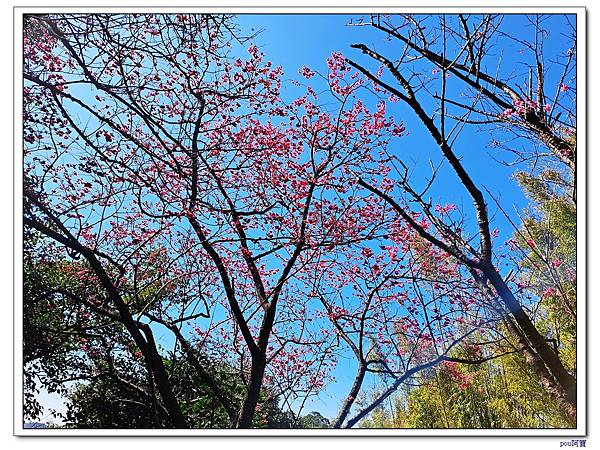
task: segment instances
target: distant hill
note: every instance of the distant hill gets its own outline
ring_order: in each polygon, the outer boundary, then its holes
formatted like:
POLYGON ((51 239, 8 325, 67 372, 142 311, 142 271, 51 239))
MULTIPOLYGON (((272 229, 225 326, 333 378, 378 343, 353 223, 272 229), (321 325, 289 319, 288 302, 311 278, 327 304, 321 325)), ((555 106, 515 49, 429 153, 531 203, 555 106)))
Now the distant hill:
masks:
POLYGON ((45 423, 35 422, 25 422, 23 426, 24 429, 33 429, 37 428, 41 429, 48 428, 48 427, 45 423))

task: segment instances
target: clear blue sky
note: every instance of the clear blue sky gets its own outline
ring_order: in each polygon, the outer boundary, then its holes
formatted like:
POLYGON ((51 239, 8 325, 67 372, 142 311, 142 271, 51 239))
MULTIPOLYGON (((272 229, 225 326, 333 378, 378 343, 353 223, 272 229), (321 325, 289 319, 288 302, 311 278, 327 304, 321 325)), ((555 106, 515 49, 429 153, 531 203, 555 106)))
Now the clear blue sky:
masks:
MULTIPOLYGON (((237 20, 243 31, 261 31, 254 42, 266 53, 266 59, 284 67, 284 78, 299 80, 298 69, 304 65, 323 73, 327 73, 326 59, 335 50, 368 65, 369 60, 358 51, 350 48, 352 43, 363 43, 375 49, 383 49, 384 54, 393 56, 395 49, 386 43, 382 33, 367 27, 346 26, 350 21, 357 22, 360 15, 282 15, 278 14, 252 15, 239 15, 237 20)), ((519 208, 526 205, 522 192, 510 178, 516 168, 501 165, 492 158, 502 156, 499 151, 487 148, 493 137, 488 133, 481 133, 476 127, 466 127, 454 149, 461 156, 467 169, 472 173, 477 184, 488 187, 494 193, 502 196, 503 204, 516 204, 519 208)), ((400 103, 388 105, 388 111, 403 120, 410 135, 401 139, 392 151, 404 158, 406 163, 415 162, 418 170, 428 168, 428 160, 440 161, 440 153, 423 126, 409 109, 400 103)), ((493 55, 491 59, 495 64, 500 60, 499 72, 508 76, 523 74, 524 68, 523 62, 531 55, 524 51, 523 46, 515 43, 510 47, 504 44, 502 54, 493 55)), ((567 52, 570 44, 563 35, 567 32, 564 16, 552 16, 547 19, 546 25, 549 31, 545 44, 545 51, 549 56, 567 52)), ((466 207, 468 200, 458 185, 454 174, 446 172, 441 174, 436 192, 440 200, 458 203, 457 199, 464 199, 466 207)), ((523 15, 504 16, 502 31, 526 40, 532 38, 523 15)), ((559 73, 557 69, 546 74, 547 86, 557 86, 559 73)), ((424 94, 421 98, 425 107, 432 111, 432 104, 424 94)), ((288 94, 291 98, 298 93, 293 86, 287 85, 288 94)), ((498 228, 507 229, 506 222, 498 218, 498 228)), ((417 180, 428 173, 424 171, 416 174, 417 180)), ((487 69, 493 73, 499 70, 495 66, 487 69)), ((373 96, 367 96, 365 100, 373 102, 373 96)))

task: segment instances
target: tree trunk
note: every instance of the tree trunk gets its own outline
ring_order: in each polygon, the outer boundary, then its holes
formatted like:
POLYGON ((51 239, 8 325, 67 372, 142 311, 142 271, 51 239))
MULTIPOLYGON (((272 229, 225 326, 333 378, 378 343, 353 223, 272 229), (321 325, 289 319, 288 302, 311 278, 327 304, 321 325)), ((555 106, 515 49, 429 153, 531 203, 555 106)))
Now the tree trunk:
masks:
POLYGON ((259 397, 266 365, 266 355, 262 352, 252 356, 252 364, 249 383, 247 389, 247 394, 240 412, 236 428, 240 428, 244 429, 251 428, 252 423, 259 397))
POLYGON ((344 402, 337 417, 332 423, 331 428, 341 428, 361 388, 364 378, 366 371, 366 367, 363 362, 359 362, 359 367, 358 367, 354 382, 349 393, 344 402))
POLYGON ((557 353, 550 347, 545 339, 535 327, 495 268, 490 264, 484 270, 484 274, 489 280, 517 323, 519 330, 512 329, 512 332, 525 340, 525 354, 527 361, 535 371, 546 390, 554 397, 558 397, 559 402, 565 406, 565 411, 575 424, 576 422, 576 410, 577 406, 576 383, 576 378, 566 370, 557 353))
POLYGON ((537 353, 530 347, 525 338, 510 318, 505 321, 509 334, 518 341, 519 345, 523 348, 523 354, 528 365, 532 368, 539 379, 545 391, 553 398, 557 401, 565 413, 569 422, 572 427, 576 427, 576 414, 577 416, 576 400, 571 400, 565 395, 564 391, 556 382, 537 353))
POLYGON ((172 423, 175 428, 188 428, 187 423, 182 413, 177 400, 172 390, 170 382, 163 363, 162 358, 158 352, 156 346, 150 326, 144 323, 141 327, 146 337, 145 351, 145 355, 148 359, 158 389, 165 406, 169 413, 172 423))

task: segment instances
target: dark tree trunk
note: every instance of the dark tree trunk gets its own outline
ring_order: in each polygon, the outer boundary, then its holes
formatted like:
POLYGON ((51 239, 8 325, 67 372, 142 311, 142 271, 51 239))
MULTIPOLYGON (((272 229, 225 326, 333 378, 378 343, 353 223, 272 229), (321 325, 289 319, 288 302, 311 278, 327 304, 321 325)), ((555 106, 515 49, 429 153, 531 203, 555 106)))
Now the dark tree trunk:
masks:
POLYGON ((338 415, 334 420, 331 425, 332 428, 341 428, 355 400, 358 395, 362 385, 366 371, 366 367, 364 363, 360 362, 357 371, 354 382, 348 395, 346 398, 338 415))
POLYGON ((490 265, 484 269, 484 274, 490 281, 517 324, 519 329, 508 330, 515 336, 519 338, 525 349, 524 353, 527 361, 534 370, 547 392, 559 401, 564 407, 566 414, 576 424, 577 399, 576 390, 576 378, 565 369, 558 355, 549 345, 545 338, 539 333, 506 284, 495 268, 490 265))
POLYGON ((35 220, 24 216, 24 224, 34 228, 49 237, 82 255, 88 262, 118 311, 118 319, 125 327, 148 361, 165 407, 175 428, 188 428, 187 424, 182 414, 176 398, 173 392, 161 357, 156 348, 149 325, 141 325, 133 319, 130 311, 110 277, 96 256, 91 250, 80 243, 69 233, 61 222, 42 204, 33 196, 29 193, 28 198, 40 208, 64 233, 63 235, 35 220), (139 329, 146 327, 146 340, 139 329))
POLYGON ((244 429, 251 428, 253 418, 258 402, 263 379, 266 365, 266 356, 264 352, 262 352, 256 355, 253 355, 251 371, 247 389, 247 394, 240 412, 236 428, 240 428, 244 429))
POLYGON ((157 387, 171 418, 174 428, 188 428, 187 423, 182 413, 177 400, 171 388, 170 382, 163 363, 162 358, 158 352, 156 346, 150 326, 144 323, 141 327, 146 337, 146 346, 145 353, 152 371, 157 387))

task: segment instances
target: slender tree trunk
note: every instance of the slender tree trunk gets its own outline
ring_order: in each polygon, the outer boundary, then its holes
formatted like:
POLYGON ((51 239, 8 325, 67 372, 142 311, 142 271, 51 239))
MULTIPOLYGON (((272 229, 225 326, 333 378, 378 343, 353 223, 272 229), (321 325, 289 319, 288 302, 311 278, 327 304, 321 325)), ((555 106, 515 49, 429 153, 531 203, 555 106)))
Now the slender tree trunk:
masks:
POLYGON ((161 357, 157 350, 151 329, 149 325, 143 324, 141 327, 146 337, 145 354, 150 364, 157 386, 166 408, 169 412, 174 428, 188 428, 187 423, 182 413, 177 400, 172 390, 170 382, 161 357))
POLYGON ((565 368, 558 355, 548 344, 544 338, 535 327, 495 268, 490 265, 483 270, 485 275, 489 280, 513 317, 519 328, 511 330, 512 334, 519 339, 524 346, 526 359, 539 377, 545 389, 565 407, 565 411, 571 420, 576 423, 577 398, 576 393, 576 379, 565 368))
POLYGON ((569 399, 564 390, 557 383, 548 370, 542 359, 539 356, 530 346, 521 332, 517 328, 509 317, 505 321, 509 334, 519 342, 519 345, 523 347, 523 354, 528 365, 533 368, 544 389, 550 396, 556 400, 565 413, 570 424, 576 428, 576 419, 577 413, 576 400, 569 399))
POLYGON ((264 352, 252 356, 252 363, 249 383, 247 389, 247 394, 238 418, 237 427, 244 429, 251 428, 252 422, 258 402, 266 365, 266 356, 264 352))
POLYGON ((436 384, 438 388, 438 391, 442 408, 442 410, 444 421, 446 428, 450 429, 450 425, 447 412, 446 403, 443 393, 443 391, 439 378, 438 370, 434 369, 436 384))
POLYGON ((331 428, 341 428, 355 400, 358 395, 362 385, 366 371, 366 366, 363 362, 359 362, 359 366, 357 370, 354 382, 348 395, 344 401, 339 413, 332 423, 331 428))

